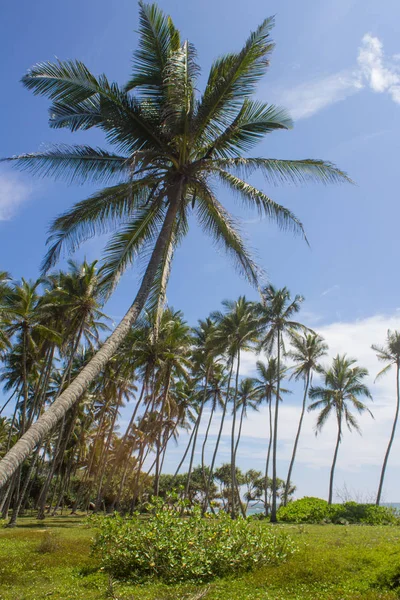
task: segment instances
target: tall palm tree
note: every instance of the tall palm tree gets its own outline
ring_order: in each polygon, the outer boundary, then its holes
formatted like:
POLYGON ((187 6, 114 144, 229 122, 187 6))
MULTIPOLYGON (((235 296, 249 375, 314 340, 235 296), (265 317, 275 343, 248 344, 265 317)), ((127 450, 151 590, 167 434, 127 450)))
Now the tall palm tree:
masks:
POLYGON ((237 453, 237 452, 241 437, 244 419, 246 418, 249 410, 258 411, 262 396, 256 387, 257 381, 253 378, 248 377, 241 380, 237 396, 237 410, 240 414, 238 431, 235 444, 235 458, 237 453))
MULTIPOLYGON (((256 386, 256 391, 259 396, 261 401, 265 401, 268 405, 269 421, 269 439, 265 466, 264 489, 264 504, 266 517, 268 516, 269 510, 268 496, 269 474, 269 468, 271 449, 273 441, 273 427, 272 404, 272 398, 276 396, 278 379, 281 383, 287 370, 284 365, 280 364, 280 371, 278 375, 277 360, 275 357, 270 357, 267 363, 258 360, 256 364, 258 378, 255 379, 256 386)), ((280 400, 282 400, 282 395, 291 392, 280 385, 280 400)))
MULTIPOLYGON (((227 354, 229 364, 236 366, 235 384, 232 399, 233 404, 232 413, 231 440, 231 492, 232 496, 231 500, 232 518, 235 518, 235 510, 236 504, 235 500, 236 488, 236 429, 237 403, 239 388, 239 378, 242 352, 254 350, 258 338, 260 327, 260 321, 256 312, 254 303, 247 301, 245 297, 241 296, 237 300, 232 302, 227 300, 223 302, 224 312, 219 311, 213 314, 215 320, 217 325, 216 340, 220 341, 221 347, 227 354)), ((229 392, 227 395, 229 402, 229 392)))
POLYGON ((328 348, 322 337, 314 333, 306 333, 300 334, 293 332, 290 335, 291 349, 287 355, 294 361, 295 365, 292 376, 296 380, 303 380, 304 384, 304 390, 302 406, 296 435, 293 448, 292 455, 288 471, 283 499, 285 506, 287 503, 289 494, 291 477, 304 417, 309 387, 312 382, 313 372, 318 371, 320 367, 319 362, 322 357, 326 355, 328 348))
POLYGON ((242 240, 233 218, 220 203, 214 193, 214 182, 219 182, 238 195, 244 203, 277 222, 279 226, 303 234, 302 225, 292 213, 242 178, 258 170, 270 183, 319 181, 324 183, 349 181, 348 176, 330 163, 319 160, 286 160, 263 158, 243 158, 244 154, 269 132, 292 127, 291 120, 283 109, 252 99, 256 86, 266 72, 273 47, 270 37, 274 19, 266 19, 249 37, 241 50, 218 58, 212 65, 204 91, 199 97, 196 91, 199 71, 193 45, 183 40, 171 20, 155 6, 140 2, 139 48, 134 55, 132 75, 124 87, 109 81, 105 75, 96 78, 81 61, 43 62, 32 67, 22 80, 26 88, 51 100, 50 126, 75 132, 99 128, 116 152, 91 147, 60 145, 45 151, 12 158, 16 165, 38 175, 62 178, 76 182, 114 183, 75 205, 52 225, 51 244, 43 265, 45 269, 54 265, 63 249, 74 250, 90 236, 116 229, 106 248, 105 255, 104 285, 111 290, 121 274, 139 252, 150 251, 151 255, 136 297, 122 321, 77 378, 0 464, 0 485, 4 484, 32 450, 78 400, 85 389, 113 355, 150 297, 157 303, 164 294, 174 250, 188 230, 188 217, 191 210, 195 212, 202 228, 227 250, 250 281, 257 285, 257 269, 242 240))
POLYGON ((394 364, 396 368, 396 408, 390 437, 384 459, 380 479, 376 500, 376 504, 379 505, 380 503, 384 480, 385 474, 390 453, 396 430, 398 420, 400 404, 400 332, 388 330, 385 344, 384 346, 372 345, 372 349, 377 353, 377 356, 380 361, 388 363, 377 375, 377 379, 384 375, 390 370, 394 364))
POLYGON ((276 350, 277 368, 277 376, 275 402, 272 454, 272 493, 271 522, 276 522, 277 504, 277 449, 279 414, 280 387, 281 373, 281 353, 285 353, 284 336, 285 334, 293 331, 304 330, 304 326, 294 320, 294 316, 299 312, 304 297, 297 295, 292 299, 289 291, 286 287, 278 289, 271 285, 269 285, 262 290, 262 303, 260 306, 260 312, 266 323, 267 330, 260 344, 260 349, 269 354, 276 350))
POLYGON ((335 415, 337 423, 337 436, 330 476, 328 503, 332 504, 334 475, 339 446, 342 440, 343 430, 343 424, 347 425, 349 431, 355 430, 361 434, 359 424, 350 410, 354 409, 360 414, 367 412, 372 416, 372 412, 368 408, 358 397, 372 398, 369 389, 363 381, 368 375, 368 370, 355 365, 357 361, 344 355, 337 355, 333 360, 330 368, 321 370, 324 380, 324 386, 311 386, 309 393, 310 398, 315 401, 308 406, 308 411, 320 410, 317 418, 316 433, 320 432, 331 414, 335 415))

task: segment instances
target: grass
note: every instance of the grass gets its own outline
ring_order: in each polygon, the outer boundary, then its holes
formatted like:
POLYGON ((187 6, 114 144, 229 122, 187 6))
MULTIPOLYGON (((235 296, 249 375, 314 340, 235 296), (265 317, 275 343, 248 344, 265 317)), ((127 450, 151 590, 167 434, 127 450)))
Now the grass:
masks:
MULTIPOLYGON (((376 584, 381 573, 400 564, 400 527, 311 525, 299 526, 282 525, 296 540, 300 550, 283 565, 267 567, 236 579, 231 578, 218 580, 209 585, 205 600, 393 600, 400 597, 399 591, 378 588, 376 584)), ((17 528, 0 530, 0 600, 82 600, 192 600, 205 588, 188 585, 170 586, 154 583, 139 586, 110 580, 106 573, 100 571, 96 558, 90 556, 90 544, 94 533, 80 517, 55 517, 39 523, 33 519, 23 518, 17 528)))

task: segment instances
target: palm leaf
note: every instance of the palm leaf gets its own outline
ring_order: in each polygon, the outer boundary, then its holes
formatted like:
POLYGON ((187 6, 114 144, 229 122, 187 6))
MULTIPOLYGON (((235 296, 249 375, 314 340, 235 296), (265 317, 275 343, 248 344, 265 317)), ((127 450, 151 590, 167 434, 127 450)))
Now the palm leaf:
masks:
POLYGON ((216 164, 222 168, 230 170, 240 176, 248 177, 257 171, 261 172, 266 178, 268 182, 278 186, 284 183, 300 184, 311 182, 319 182, 324 184, 335 183, 354 183, 345 172, 337 168, 334 164, 327 161, 311 159, 291 160, 287 160, 268 158, 247 158, 237 157, 216 160, 216 164))
POLYGON ((52 177, 56 179, 61 179, 70 183, 107 182, 114 178, 120 178, 129 172, 129 166, 126 157, 120 156, 101 149, 88 146, 71 146, 63 144, 62 145, 52 146, 46 151, 15 156, 1 161, 15 162, 16 166, 22 170, 26 170, 33 174, 45 177, 52 177))
POLYGON ((248 280, 253 285, 257 288, 260 274, 260 270, 254 262, 249 253, 238 229, 238 225, 234 219, 218 201, 207 186, 199 182, 199 184, 196 190, 197 196, 197 215, 200 223, 206 233, 212 236, 217 244, 222 244, 225 250, 230 256, 239 270, 248 280))
POLYGON ((222 182, 226 184, 229 188, 235 192, 252 208, 256 208, 261 216, 265 216, 269 219, 275 221, 281 229, 290 230, 294 233, 299 234, 307 241, 303 226, 302 224, 292 212, 283 206, 274 201, 262 192, 248 183, 225 171, 219 169, 218 173, 222 182))

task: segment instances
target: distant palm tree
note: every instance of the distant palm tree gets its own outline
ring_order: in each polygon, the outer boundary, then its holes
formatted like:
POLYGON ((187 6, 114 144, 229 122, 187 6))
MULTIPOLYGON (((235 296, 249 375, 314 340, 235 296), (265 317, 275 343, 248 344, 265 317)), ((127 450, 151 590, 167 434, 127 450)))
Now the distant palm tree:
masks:
MULTIPOLYGON (((231 492, 232 496, 231 501, 232 518, 235 518, 236 503, 234 497, 236 493, 236 441, 236 427, 237 403, 239 388, 239 380, 242 352, 256 349, 255 345, 258 340, 260 329, 260 321, 256 312, 254 303, 247 301, 245 297, 241 296, 237 301, 224 301, 223 304, 225 311, 212 313, 217 325, 217 330, 215 336, 216 342, 220 341, 220 348, 227 354, 232 373, 233 366, 235 363, 236 369, 235 383, 232 398, 233 407, 232 412, 231 441, 231 492)), ((229 402, 229 390, 227 393, 227 399, 229 402)), ((230 381, 228 385, 230 390, 230 381)))
POLYGON ((290 332, 307 329, 302 324, 294 320, 295 314, 299 312, 303 300, 303 296, 297 295, 292 299, 289 291, 286 287, 278 289, 271 285, 262 290, 262 304, 260 307, 262 318, 265 320, 267 331, 260 343, 260 349, 271 355, 276 350, 277 368, 277 373, 273 435, 272 454, 272 493, 271 522, 276 522, 277 504, 277 448, 278 434, 281 367, 281 355, 285 352, 284 339, 284 335, 290 332))
MULTIPOLYGON (((266 458, 264 482, 264 506, 266 516, 268 516, 269 511, 268 494, 270 457, 273 438, 272 398, 277 394, 277 380, 281 382, 287 370, 285 366, 281 363, 279 376, 277 366, 277 359, 271 356, 266 364, 261 361, 257 361, 256 365, 258 376, 255 380, 256 384, 256 390, 260 397, 261 401, 265 400, 268 406, 269 420, 269 437, 268 448, 266 458)), ((280 400, 282 400, 282 395, 286 393, 291 393, 290 390, 283 388, 280 384, 280 400)))
POLYGON ((388 363, 377 375, 377 379, 384 375, 390 370, 394 364, 396 368, 396 408, 392 428, 392 430, 385 455, 380 478, 376 501, 377 506, 380 504, 385 474, 390 453, 396 430, 398 420, 400 404, 400 332, 388 330, 387 334, 386 343, 384 346, 372 345, 372 349, 377 353, 377 356, 380 361, 388 363))
POLYGON ((372 413, 363 402, 359 400, 360 396, 368 399, 372 398, 368 387, 363 383, 363 379, 368 376, 368 370, 354 365, 357 361, 344 355, 337 355, 333 360, 331 367, 327 369, 320 369, 324 379, 324 385, 310 388, 309 396, 314 402, 308 407, 308 411, 320 410, 316 425, 316 433, 320 432, 331 414, 335 415, 337 423, 337 438, 330 475, 328 503, 332 504, 334 475, 339 446, 341 442, 343 433, 343 422, 351 432, 353 428, 360 433, 360 428, 356 419, 350 409, 354 409, 360 414, 367 412, 373 417, 372 413))
POLYGON ((244 204, 275 221, 282 227, 303 234, 302 225, 292 213, 242 178, 258 171, 271 183, 317 181, 325 183, 350 181, 347 176, 330 163, 319 160, 281 160, 266 158, 243 158, 244 154, 269 132, 292 127, 292 122, 284 110, 252 99, 257 84, 266 72, 274 45, 269 37, 274 19, 266 19, 249 37, 241 50, 218 58, 212 65, 204 91, 199 97, 196 92, 199 69, 195 61, 195 48, 182 38, 170 19, 155 6, 140 2, 139 48, 134 55, 132 76, 124 87, 109 81, 105 75, 96 78, 81 61, 42 62, 31 68, 22 80, 25 87, 50 99, 50 127, 65 128, 73 132, 97 128, 103 132, 107 141, 115 147, 116 153, 86 145, 77 146, 59 145, 45 151, 12 158, 16 165, 33 173, 78 182, 115 183, 77 204, 55 220, 51 230, 51 245, 43 265, 46 270, 55 264, 63 248, 74 250, 89 237, 116 229, 107 246, 105 254, 104 286, 110 292, 125 269, 139 253, 151 256, 135 299, 122 321, 74 381, 0 464, 0 486, 5 483, 34 448, 66 414, 114 354, 149 299, 157 306, 164 295, 174 250, 187 233, 189 213, 194 211, 202 228, 227 251, 252 284, 257 285, 257 269, 244 244, 233 218, 218 200, 213 190, 218 181, 240 197, 244 204))
POLYGON ((236 456, 241 437, 243 424, 244 420, 247 416, 248 410, 258 411, 261 400, 261 395, 256 386, 257 382, 256 379, 247 377, 247 378, 242 379, 239 386, 237 398, 237 410, 240 414, 238 432, 236 438, 235 449, 234 451, 236 456))
POLYGON ((326 355, 328 348, 322 337, 314 333, 304 333, 300 335, 297 333, 293 332, 290 334, 291 348, 287 355, 295 362, 295 366, 292 377, 297 380, 303 379, 304 383, 304 390, 302 406, 298 427, 294 443, 293 450, 288 472, 283 500, 285 505, 287 504, 289 493, 292 471, 296 456, 297 449, 302 427, 309 387, 312 382, 313 372, 318 371, 320 367, 319 362, 322 357, 326 355))

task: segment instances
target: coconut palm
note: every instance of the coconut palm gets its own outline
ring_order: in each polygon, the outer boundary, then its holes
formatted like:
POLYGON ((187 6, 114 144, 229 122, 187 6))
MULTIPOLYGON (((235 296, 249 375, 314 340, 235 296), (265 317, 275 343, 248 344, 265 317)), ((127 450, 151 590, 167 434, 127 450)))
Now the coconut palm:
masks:
POLYGON ((257 284, 257 269, 245 247, 233 218, 217 199, 214 184, 218 181, 240 197, 244 204, 275 221, 282 227, 303 234, 302 225, 294 215, 244 179, 256 171, 266 176, 268 183, 317 181, 325 183, 349 181, 346 175, 330 163, 319 160, 286 160, 242 156, 269 132, 292 127, 292 122, 284 110, 252 98, 256 85, 266 73, 273 46, 270 35, 274 19, 266 19, 249 37, 241 50, 218 58, 212 65, 203 93, 198 97, 197 91, 199 70, 193 45, 182 40, 172 21, 154 5, 140 4, 139 48, 134 55, 132 75, 124 87, 109 81, 104 74, 96 78, 82 62, 75 60, 40 63, 32 67, 22 79, 26 88, 51 100, 50 127, 65 128, 73 132, 96 128, 103 132, 107 142, 114 146, 115 152, 83 145, 77 146, 60 145, 41 152, 22 155, 11 159, 18 166, 38 175, 65 179, 75 182, 114 183, 75 205, 55 220, 51 230, 50 247, 43 265, 45 270, 54 265, 63 249, 73 251, 90 236, 115 230, 105 250, 104 285, 111 290, 121 274, 137 255, 151 253, 143 279, 133 303, 119 325, 78 377, 26 436, 0 464, 0 485, 4 483, 49 431, 59 422, 113 355, 150 297, 157 304, 165 289, 174 250, 187 232, 189 212, 194 211, 202 228, 227 250, 250 281, 257 284))
MULTIPOLYGON (((266 517, 268 515, 269 509, 268 496, 269 474, 269 467, 271 450, 273 439, 273 427, 272 404, 272 398, 277 394, 277 385, 278 379, 281 383, 287 370, 285 366, 280 363, 280 371, 278 375, 277 360, 275 357, 270 357, 267 362, 257 361, 256 365, 258 377, 255 379, 256 385, 256 391, 259 396, 261 401, 265 401, 268 405, 269 421, 269 440, 265 466, 264 489, 264 504, 266 517)), ((280 385, 280 400, 282 400, 282 394, 292 393, 280 385)))
POLYGON ((237 410, 240 415, 238 431, 235 444, 235 458, 237 453, 237 452, 241 437, 243 424, 244 420, 247 416, 249 410, 258 411, 262 396, 256 386, 257 382, 254 378, 246 377, 240 383, 237 396, 237 410))
POLYGON ((294 361, 295 365, 292 376, 296 380, 303 380, 304 384, 304 391, 301 411, 288 472, 283 500, 285 505, 287 504, 289 493, 291 477, 304 417, 309 387, 312 382, 313 373, 320 368, 319 362, 322 357, 326 355, 328 348, 322 337, 317 334, 305 332, 301 334, 293 332, 290 335, 291 349, 287 355, 294 361))
POLYGON ((363 381, 368 375, 368 370, 355 365, 357 361, 344 355, 338 355, 333 359, 331 367, 321 369, 321 373, 324 379, 324 386, 310 386, 309 396, 313 401, 308 408, 309 411, 320 410, 317 418, 316 433, 320 432, 331 414, 335 415, 337 423, 337 436, 330 476, 328 503, 332 504, 334 475, 339 446, 342 440, 344 423, 350 431, 355 430, 361 434, 359 425, 351 410, 355 409, 358 414, 369 413, 372 417, 372 412, 358 397, 372 398, 369 389, 363 381))
POLYGON ((396 368, 396 408, 391 433, 385 455, 382 468, 376 501, 377 506, 380 504, 385 474, 390 453, 396 430, 398 420, 400 404, 400 384, 399 380, 400 376, 400 332, 388 330, 385 344, 384 346, 372 345, 372 349, 377 353, 377 356, 380 361, 388 363, 377 375, 377 379, 383 376, 390 370, 394 364, 396 368))
MULTIPOLYGON (((231 442, 231 478, 232 482, 231 491, 232 495, 236 494, 236 485, 235 481, 236 467, 236 429, 237 403, 239 388, 239 378, 242 352, 254 350, 257 341, 260 328, 260 322, 256 312, 254 303, 247 301, 245 297, 241 296, 238 300, 233 302, 227 300, 223 302, 224 312, 219 311, 212 314, 217 324, 217 331, 215 335, 216 343, 220 342, 220 348, 224 350, 228 357, 228 362, 231 366, 230 373, 231 378, 234 365, 236 366, 236 371, 235 382, 232 399, 233 406, 232 411, 231 442)), ((232 519, 235 517, 235 511, 236 503, 233 496, 231 499, 232 519)), ((230 383, 230 378, 228 382, 227 400, 229 401, 230 383)))
POLYGON ((294 316, 299 312, 303 300, 303 296, 297 295, 292 300, 289 290, 285 287, 279 290, 270 284, 262 290, 262 303, 260 306, 261 317, 265 320, 267 330, 260 344, 260 349, 269 354, 276 351, 277 366, 277 375, 275 401, 272 453, 272 493, 271 522, 276 522, 277 502, 277 449, 279 414, 280 387, 281 373, 281 354, 285 352, 284 338, 285 334, 295 331, 304 330, 304 326, 294 320, 294 316))

